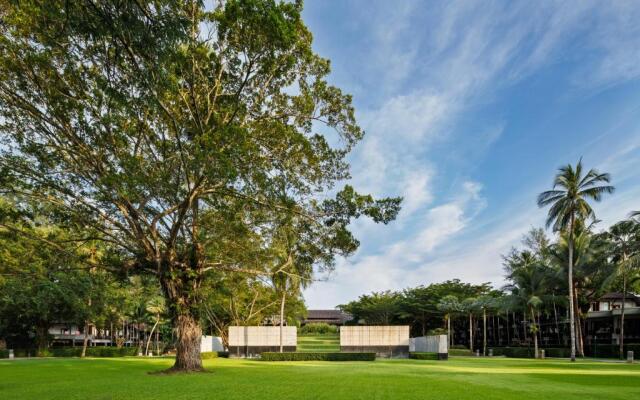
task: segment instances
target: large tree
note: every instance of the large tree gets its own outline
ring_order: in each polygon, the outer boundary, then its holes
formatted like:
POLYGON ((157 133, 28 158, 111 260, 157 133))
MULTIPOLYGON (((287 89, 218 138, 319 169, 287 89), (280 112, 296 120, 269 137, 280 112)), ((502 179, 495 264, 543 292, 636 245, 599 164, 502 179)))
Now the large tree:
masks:
POLYGON ((176 370, 201 370, 199 309, 200 287, 209 271, 222 270, 266 274, 264 261, 272 244, 273 225, 285 218, 300 218, 302 232, 323 251, 314 261, 316 267, 332 267, 334 256, 351 254, 359 244, 347 228, 352 218, 364 215, 384 224, 397 216, 400 198, 375 200, 346 186, 342 190, 334 186, 350 176, 345 156, 364 135, 355 120, 350 97, 326 82, 330 62, 312 53, 311 35, 301 19, 301 1, 277 3, 273 0, 228 0, 208 11, 200 1, 26 1, 18 3, 0 0, 0 52, 0 187, 16 195, 56 207, 61 217, 90 235, 77 238, 107 242, 117 251, 123 272, 153 274, 159 280, 177 336, 176 370))
POLYGON ((537 203, 539 207, 550 206, 547 221, 547 227, 552 226, 555 231, 568 233, 568 288, 571 346, 571 361, 575 361, 576 342, 573 285, 573 264, 574 232, 577 222, 583 222, 589 218, 595 218, 595 213, 587 200, 600 201, 603 195, 614 191, 614 187, 603 183, 609 183, 611 177, 606 173, 601 173, 592 168, 584 174, 581 159, 575 167, 569 164, 560 168, 554 179, 553 189, 539 194, 537 203))

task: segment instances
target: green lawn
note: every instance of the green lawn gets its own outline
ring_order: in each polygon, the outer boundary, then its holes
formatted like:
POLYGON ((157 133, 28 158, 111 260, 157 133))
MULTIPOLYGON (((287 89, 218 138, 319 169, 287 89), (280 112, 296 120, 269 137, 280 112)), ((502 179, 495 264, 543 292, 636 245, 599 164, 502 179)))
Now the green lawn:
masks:
POLYGON ((640 365, 588 362, 571 363, 558 360, 490 359, 454 358, 448 361, 380 360, 373 362, 325 362, 271 363, 249 360, 217 359, 204 361, 209 373, 169 375, 151 375, 147 372, 162 370, 172 364, 171 359, 150 359, 122 358, 118 359, 52 359, 0 361, 0 399, 124 399, 297 399, 546 399, 561 400, 572 399, 627 400, 640 398, 640 365))
POLYGON ((340 352, 340 340, 339 335, 326 335, 324 336, 298 336, 297 341, 297 352, 340 352))

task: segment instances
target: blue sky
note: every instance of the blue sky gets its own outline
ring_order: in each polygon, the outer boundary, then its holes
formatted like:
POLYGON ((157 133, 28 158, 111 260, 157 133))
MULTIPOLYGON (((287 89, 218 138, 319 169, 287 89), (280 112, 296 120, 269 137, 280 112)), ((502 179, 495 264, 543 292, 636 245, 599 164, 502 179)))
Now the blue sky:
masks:
POLYGON ((584 165, 611 173, 617 192, 594 206, 602 230, 640 205, 640 2, 464 1, 455 2, 306 0, 304 18, 314 36, 314 49, 333 63, 329 81, 353 95, 359 121, 367 135, 351 156, 353 183, 359 190, 379 196, 403 195, 404 209, 396 221, 386 226, 362 220, 352 226, 362 244, 355 256, 339 261, 333 273, 304 292, 308 308, 331 308, 370 291, 398 289, 455 278, 470 282, 502 284, 501 255, 517 244, 530 228, 544 225, 545 210, 539 210, 535 202, 538 192, 549 189, 557 167, 583 158, 584 165))

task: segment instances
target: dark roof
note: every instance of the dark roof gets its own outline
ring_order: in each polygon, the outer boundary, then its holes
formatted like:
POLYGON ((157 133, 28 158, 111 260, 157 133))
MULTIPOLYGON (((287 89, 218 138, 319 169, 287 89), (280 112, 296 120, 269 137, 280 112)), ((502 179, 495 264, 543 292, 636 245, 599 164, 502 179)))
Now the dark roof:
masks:
MULTIPOLYGON (((623 298, 623 294, 618 292, 609 292, 600 297, 600 300, 622 300, 623 298)), ((632 300, 636 302, 636 303, 640 303, 640 298, 631 293, 627 293, 626 297, 628 300, 632 300)))
POLYGON ((351 320, 352 316, 339 310, 308 310, 307 320, 337 320, 346 321, 351 320))

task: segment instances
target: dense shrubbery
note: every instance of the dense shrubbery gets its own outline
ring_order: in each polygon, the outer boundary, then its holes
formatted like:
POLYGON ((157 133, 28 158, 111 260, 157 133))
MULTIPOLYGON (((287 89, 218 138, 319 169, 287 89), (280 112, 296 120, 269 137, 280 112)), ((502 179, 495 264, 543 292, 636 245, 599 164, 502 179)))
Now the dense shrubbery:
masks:
MULTIPOLYGON (((590 357, 611 358, 619 358, 619 345, 615 344, 599 344, 593 346, 585 347, 585 351, 586 355, 590 357)), ((623 356, 626 358, 627 351, 633 351, 636 359, 640 358, 640 344, 624 344, 624 352, 623 356)))
POLYGON ((468 350, 468 347, 464 345, 454 345, 450 346, 450 349, 457 349, 464 350, 468 350))
MULTIPOLYGON (((116 347, 88 347, 86 351, 86 357, 115 357, 134 356, 138 354, 138 347, 124 347, 120 348, 116 347)), ((80 357, 82 352, 82 347, 63 347, 59 348, 52 348, 45 352, 42 356, 63 357, 80 357)))
POLYGON ((261 354, 261 359, 264 361, 374 361, 376 357, 376 353, 347 353, 325 352, 312 352, 290 353, 265 352, 261 354))
POLYGON ((473 352, 470 350, 466 348, 454 348, 452 347, 449 351, 449 355, 452 356, 472 356, 473 352))
POLYGON ((336 326, 330 325, 326 323, 311 323, 301 327, 298 331, 298 335, 334 335, 338 333, 338 330, 336 326))
POLYGON ((439 360, 438 353, 428 352, 413 352, 409 353, 409 359, 428 360, 439 360))
POLYGON ((201 355, 201 359, 205 360, 206 359, 224 358, 228 358, 229 357, 229 353, 227 352, 221 351, 219 352, 202 352, 201 355))
MULTIPOLYGON (((533 347, 497 347, 493 349, 493 356, 504 356, 512 358, 534 358, 534 351, 533 347)), ((545 357, 550 357, 565 358, 570 357, 570 348, 544 348, 545 352, 545 357)))
POLYGON ((0 349, 0 359, 4 358, 8 358, 9 356, 9 351, 5 349, 0 349))

